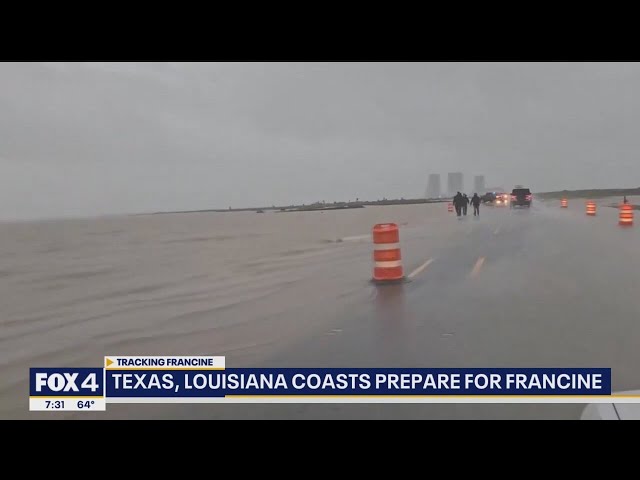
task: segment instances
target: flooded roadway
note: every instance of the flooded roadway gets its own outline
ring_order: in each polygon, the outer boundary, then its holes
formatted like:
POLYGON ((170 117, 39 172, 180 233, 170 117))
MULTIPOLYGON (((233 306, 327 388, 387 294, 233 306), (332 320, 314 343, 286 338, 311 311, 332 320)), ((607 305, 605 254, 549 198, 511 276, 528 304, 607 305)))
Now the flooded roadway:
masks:
MULTIPOLYGON (((0 418, 90 418, 85 414, 29 414, 27 376, 29 366, 99 366, 104 355, 224 355, 233 367, 611 367, 615 391, 640 388, 635 366, 639 364, 640 300, 634 290, 640 265, 637 230, 617 228, 617 211, 602 202, 595 218, 585 216, 583 202, 572 201, 568 210, 560 210, 557 202, 535 203, 531 211, 484 207, 478 220, 471 216, 458 220, 443 204, 369 208, 336 212, 211 214, 134 217, 2 225, 0 231, 6 240, 0 254, 0 418), (402 286, 376 287, 369 283, 372 272, 370 230, 374 223, 391 221, 400 224, 404 272, 412 278, 402 286)), ((583 405, 108 405, 108 412, 92 414, 92 418, 187 418, 191 419, 272 418, 308 419, 339 418, 579 418, 583 405)))

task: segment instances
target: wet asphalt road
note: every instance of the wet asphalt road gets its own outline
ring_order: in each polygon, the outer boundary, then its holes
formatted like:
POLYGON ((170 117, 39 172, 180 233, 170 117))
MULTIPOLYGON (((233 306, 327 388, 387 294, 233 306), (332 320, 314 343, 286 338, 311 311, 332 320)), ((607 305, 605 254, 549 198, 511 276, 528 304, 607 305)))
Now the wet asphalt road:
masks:
MULTIPOLYGON (((407 276, 430 260, 429 265, 403 285, 379 287, 357 279, 358 288, 338 301, 334 291, 321 289, 314 294, 325 297, 322 328, 267 353, 256 367, 612 367, 614 391, 640 388, 637 366, 640 362, 640 299, 636 288, 640 263, 637 230, 618 228, 616 209, 600 208, 595 218, 585 216, 581 203, 573 202, 572 208, 562 211, 554 202, 536 204, 530 211, 483 207, 481 219, 446 217, 447 240, 430 247, 433 228, 408 230, 401 234, 403 261, 407 276)), ((269 419, 578 419, 584 405, 213 405, 133 407, 109 405, 110 418, 269 419)), ((324 259, 315 279, 327 275, 354 281, 353 272, 361 273, 371 254, 371 244, 363 242, 345 248, 340 254, 324 259)))

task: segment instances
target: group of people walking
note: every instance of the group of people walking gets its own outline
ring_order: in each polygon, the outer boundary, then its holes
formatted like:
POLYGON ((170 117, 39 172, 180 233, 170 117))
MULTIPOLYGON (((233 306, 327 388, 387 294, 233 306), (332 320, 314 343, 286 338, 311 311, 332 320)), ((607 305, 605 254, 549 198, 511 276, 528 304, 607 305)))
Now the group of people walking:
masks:
POLYGON ((474 193, 473 197, 469 198, 466 194, 462 194, 461 192, 457 192, 453 199, 453 202, 457 216, 459 217, 467 215, 468 205, 473 205, 474 212, 473 215, 478 217, 480 214, 480 208, 481 200, 477 193, 474 193))

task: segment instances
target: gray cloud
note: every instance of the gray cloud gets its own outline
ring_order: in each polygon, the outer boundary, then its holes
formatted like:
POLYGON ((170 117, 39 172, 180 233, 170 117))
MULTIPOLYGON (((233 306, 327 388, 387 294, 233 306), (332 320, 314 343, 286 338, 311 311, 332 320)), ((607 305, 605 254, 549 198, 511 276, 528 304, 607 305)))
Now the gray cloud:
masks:
POLYGON ((337 63, 333 64, 213 63, 5 63, 0 65, 0 192, 3 219, 117 213, 197 208, 262 205, 369 198, 422 196, 428 174, 462 170, 468 176, 483 172, 489 183, 509 187, 515 183, 529 184, 534 191, 573 188, 640 186, 640 163, 635 159, 640 146, 640 64, 590 63, 337 63))

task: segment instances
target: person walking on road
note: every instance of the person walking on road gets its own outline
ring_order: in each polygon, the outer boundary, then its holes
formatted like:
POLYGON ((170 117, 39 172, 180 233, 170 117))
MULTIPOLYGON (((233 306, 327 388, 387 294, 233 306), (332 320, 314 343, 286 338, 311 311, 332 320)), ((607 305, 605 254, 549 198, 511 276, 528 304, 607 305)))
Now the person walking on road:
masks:
POLYGON ((477 193, 474 193, 473 197, 471 199, 471 203, 473 206, 474 212, 474 216, 478 216, 480 215, 479 211, 481 202, 481 200, 477 193))
POLYGON ((626 196, 625 194, 623 201, 624 204, 628 204, 628 201, 626 196))
POLYGON ((470 200, 466 194, 463 194, 463 215, 465 216, 467 215, 467 211, 470 200))
POLYGON ((461 193, 457 192, 458 193, 454 196, 453 201, 457 216, 460 217, 461 215, 464 200, 461 193))

